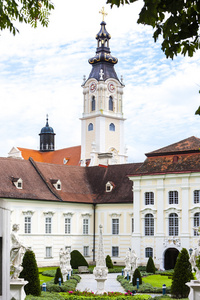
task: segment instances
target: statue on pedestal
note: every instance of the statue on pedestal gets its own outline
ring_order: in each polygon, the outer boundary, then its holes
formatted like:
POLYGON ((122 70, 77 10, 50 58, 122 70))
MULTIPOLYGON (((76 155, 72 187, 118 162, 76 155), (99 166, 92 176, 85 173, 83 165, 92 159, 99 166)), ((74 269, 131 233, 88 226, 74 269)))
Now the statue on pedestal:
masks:
POLYGON ((71 275, 72 267, 71 269, 70 260, 71 260, 70 249, 68 248, 64 251, 63 247, 62 249, 61 247, 59 254, 60 263, 60 267, 63 277, 63 281, 66 281, 67 280, 67 276, 68 274, 71 275))
POLYGON ((101 225, 98 227, 100 228, 99 243, 98 251, 97 256, 96 266, 93 271, 93 273, 97 282, 97 294, 102 294, 105 292, 104 287, 105 281, 107 280, 108 268, 106 267, 106 263, 104 254, 103 239, 102 234, 102 230, 103 226, 101 225))
POLYGON ((137 256, 134 250, 131 251, 130 259, 131 269, 133 273, 134 273, 134 272, 137 267, 137 256))
POLYGON ((18 279, 19 277, 19 275, 23 269, 22 264, 23 257, 26 251, 26 248, 20 243, 18 235, 19 226, 18 224, 14 224, 12 229, 11 236, 11 242, 10 259, 10 263, 11 279, 18 279))
POLYGON ((124 258, 125 264, 124 273, 124 277, 127 277, 128 273, 130 277, 130 281, 132 277, 134 272, 137 267, 137 256, 134 250, 131 251, 130 247, 129 249, 126 253, 125 260, 124 258))
POLYGON ((196 270, 196 277, 199 282, 200 280, 200 269, 199 271, 200 264, 199 266, 200 260, 200 239, 198 242, 198 247, 196 248, 194 248, 189 260, 192 266, 192 268, 196 270))

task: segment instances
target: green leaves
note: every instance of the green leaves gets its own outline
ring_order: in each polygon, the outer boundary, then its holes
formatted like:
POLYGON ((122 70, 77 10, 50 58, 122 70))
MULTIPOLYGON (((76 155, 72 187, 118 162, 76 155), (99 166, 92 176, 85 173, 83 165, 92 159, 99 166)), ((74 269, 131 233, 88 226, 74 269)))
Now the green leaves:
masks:
MULTIPOLYGON (((137 22, 140 24, 149 25, 155 29, 153 35, 155 43, 160 36, 163 40, 161 47, 167 58, 170 57, 172 60, 178 53, 192 57, 196 51, 200 48, 199 32, 200 16, 200 1, 192 0, 144 0, 144 5, 140 12, 139 17, 137 22)), ((130 4, 138 0, 107 0, 107 3, 111 3, 111 7, 114 5, 121 6, 119 5, 130 4)))
POLYGON ((53 3, 48 0, 28 0, 30 1, 22 0, 0 0, 0 30, 8 29, 14 36, 19 31, 16 26, 16 22, 25 23, 29 23, 33 27, 37 27, 38 22, 43 26, 48 26, 50 12, 54 7, 53 3))

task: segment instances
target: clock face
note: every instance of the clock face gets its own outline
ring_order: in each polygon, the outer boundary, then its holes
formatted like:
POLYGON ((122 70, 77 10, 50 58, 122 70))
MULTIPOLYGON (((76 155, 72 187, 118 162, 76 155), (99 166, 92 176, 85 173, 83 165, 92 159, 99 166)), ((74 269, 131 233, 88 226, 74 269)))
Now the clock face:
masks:
POLYGON ((108 89, 111 93, 115 92, 115 90, 116 88, 114 83, 113 82, 109 82, 108 85, 108 89))
POLYGON ((90 92, 92 92, 92 93, 96 91, 96 83, 94 82, 93 81, 90 85, 89 90, 90 88, 90 92))

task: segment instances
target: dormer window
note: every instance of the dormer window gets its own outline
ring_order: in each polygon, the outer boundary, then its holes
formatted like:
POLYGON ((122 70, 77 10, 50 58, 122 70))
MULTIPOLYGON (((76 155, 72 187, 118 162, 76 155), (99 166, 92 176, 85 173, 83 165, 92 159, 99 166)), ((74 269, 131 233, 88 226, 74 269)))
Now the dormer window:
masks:
POLYGON ((61 181, 58 179, 51 179, 51 182, 53 186, 54 186, 56 190, 61 190, 61 181))
POLYGON ((111 192, 115 186, 114 183, 110 182, 107 182, 106 185, 106 192, 111 192))
POLYGON ((16 178, 12 177, 12 181, 14 185, 15 185, 17 189, 22 189, 23 187, 23 180, 20 178, 16 178))

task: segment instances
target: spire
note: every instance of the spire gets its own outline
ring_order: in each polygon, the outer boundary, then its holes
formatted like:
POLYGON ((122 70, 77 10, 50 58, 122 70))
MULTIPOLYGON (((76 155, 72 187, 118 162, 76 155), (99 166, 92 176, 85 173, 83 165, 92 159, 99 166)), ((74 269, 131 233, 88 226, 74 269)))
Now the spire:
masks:
POLYGON ((116 73, 114 69, 114 65, 118 62, 118 59, 114 57, 110 54, 111 52, 109 46, 109 40, 111 39, 111 35, 108 32, 106 28, 106 21, 105 23, 104 18, 107 14, 106 12, 105 14, 104 6, 101 11, 98 13, 101 13, 103 17, 103 21, 100 23, 101 27, 99 31, 96 36, 97 41, 97 45, 96 54, 95 56, 89 59, 89 63, 92 65, 92 69, 90 74, 88 78, 94 78, 99 81, 102 80, 106 81, 109 78, 113 78, 119 80, 116 73), (101 75, 104 74, 103 76, 101 75))

